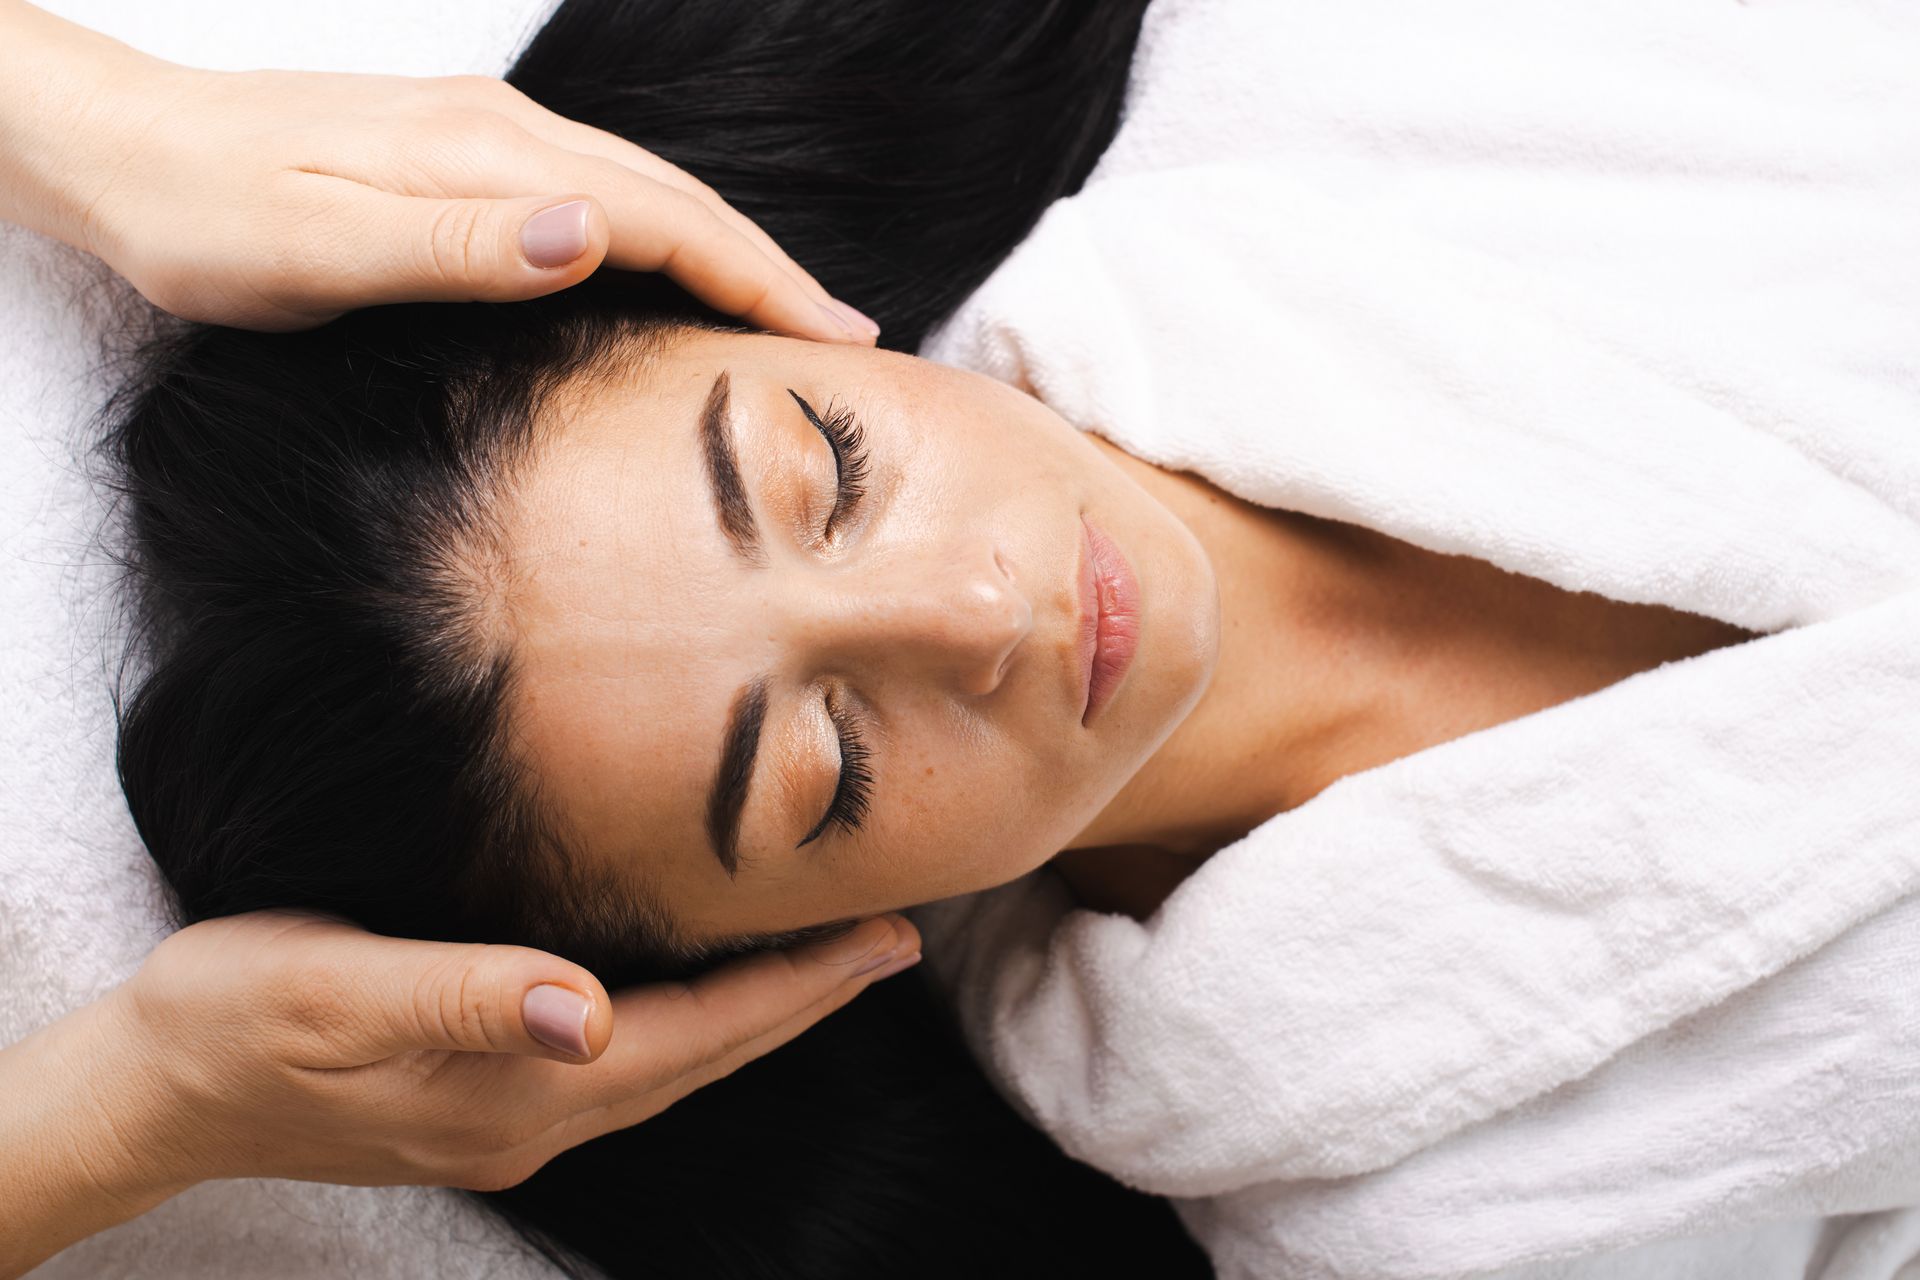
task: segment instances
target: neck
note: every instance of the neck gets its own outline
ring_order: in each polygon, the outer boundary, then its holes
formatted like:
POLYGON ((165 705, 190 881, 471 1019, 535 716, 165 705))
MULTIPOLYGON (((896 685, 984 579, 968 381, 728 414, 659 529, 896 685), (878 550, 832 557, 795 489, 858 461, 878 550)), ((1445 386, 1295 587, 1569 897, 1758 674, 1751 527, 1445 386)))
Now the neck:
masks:
POLYGON ((1390 695, 1375 676, 1370 637, 1381 633, 1381 617, 1394 598, 1381 541, 1357 526, 1247 504, 1189 474, 1166 472, 1108 445, 1108 453, 1186 523, 1207 551, 1216 572, 1222 614, 1219 657, 1211 682, 1191 713, 1070 847, 1153 846, 1183 857, 1201 858, 1306 799, 1349 771, 1389 723, 1390 695))

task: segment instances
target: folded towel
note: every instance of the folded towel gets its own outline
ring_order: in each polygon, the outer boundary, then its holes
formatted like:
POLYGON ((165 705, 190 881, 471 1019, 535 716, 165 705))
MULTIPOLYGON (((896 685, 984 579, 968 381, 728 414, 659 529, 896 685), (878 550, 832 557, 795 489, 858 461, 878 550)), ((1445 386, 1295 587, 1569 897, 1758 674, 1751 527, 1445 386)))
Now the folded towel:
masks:
POLYGON ((1589 695, 1347 778, 1212 857, 1146 922, 1076 910, 1050 873, 920 912, 931 972, 952 989, 967 1035, 1012 1101, 1076 1155, 1137 1186, 1171 1194, 1226 1276, 1465 1277, 1688 1237, 1720 1237, 1720 1271, 1693 1260, 1642 1274, 1752 1276, 1740 1244, 1769 1219, 1864 1213, 1920 1202, 1920 1045, 1907 1030, 1920 882, 1920 134, 1920 11, 1885 4, 1695 4, 1640 0, 1596 10, 1489 0, 1441 7, 1164 0, 1151 10, 1123 129, 1082 194, 1062 202, 923 352, 1030 388, 1072 421, 1165 468, 1193 471, 1249 501, 1351 522, 1575 590, 1691 611, 1771 634, 1648 671, 1589 695))
MULTIPOLYGON (((93 259, 16 227, 0 229, 0 495, 0 685, 8 708, 0 718, 0 1043, 11 1043, 128 977, 165 931, 161 886, 135 835, 112 770, 113 726, 109 693, 115 660, 113 571, 93 551, 103 503, 85 475, 84 427, 111 386, 94 357, 100 335, 115 326, 130 293, 93 259)), ((481 1275, 507 1280, 555 1275, 466 1198, 442 1190, 344 1188, 280 1180, 204 1184, 146 1216, 73 1247, 33 1274, 48 1277, 182 1277, 360 1278, 481 1275)), ((268 66, 415 74, 500 73, 549 6, 542 0, 390 4, 375 0, 337 0, 319 7, 263 6, 236 0, 197 0, 184 22, 181 7, 130 0, 38 0, 45 7, 175 62, 232 69, 268 66)))

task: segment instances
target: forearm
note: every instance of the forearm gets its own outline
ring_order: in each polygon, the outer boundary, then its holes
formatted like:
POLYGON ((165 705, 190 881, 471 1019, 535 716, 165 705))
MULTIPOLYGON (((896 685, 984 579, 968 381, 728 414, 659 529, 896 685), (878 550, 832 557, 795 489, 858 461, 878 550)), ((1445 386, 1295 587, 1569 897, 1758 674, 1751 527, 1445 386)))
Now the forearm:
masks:
POLYGON ((18 223, 81 248, 88 248, 87 211, 112 179, 118 135, 138 126, 138 109, 116 106, 128 88, 172 66, 101 34, 64 20, 20 0, 0 0, 0 107, 0 220, 18 223))
POLYGON ((151 1107, 138 1096, 146 1085, 116 1045, 110 1015, 99 1004, 78 1011, 21 1042, 0 1050, 0 1207, 0 1280, 19 1276, 73 1243, 149 1210, 191 1184, 171 1171, 171 1159, 142 1136, 150 1126, 151 1107))

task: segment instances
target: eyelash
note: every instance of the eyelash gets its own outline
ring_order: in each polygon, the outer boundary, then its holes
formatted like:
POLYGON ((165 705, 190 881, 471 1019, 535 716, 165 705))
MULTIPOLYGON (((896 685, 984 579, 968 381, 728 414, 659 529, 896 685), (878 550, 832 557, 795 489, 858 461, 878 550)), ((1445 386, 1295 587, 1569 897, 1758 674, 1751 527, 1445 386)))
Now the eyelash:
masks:
POLYGON ((789 388, 789 395, 794 399, 810 422, 826 439, 835 456, 837 489, 835 502, 826 522, 823 536, 830 536, 836 523, 849 514, 864 496, 869 460, 863 432, 850 410, 837 407, 830 401, 824 418, 798 393, 789 388))
POLYGON ((853 730, 851 719, 829 698, 828 712, 838 732, 841 756, 840 779, 825 817, 794 847, 799 848, 813 841, 830 825, 837 823, 843 831, 852 832, 861 826, 869 806, 873 781, 868 748, 853 730))
MULTIPOLYGON (((850 410, 836 407, 830 400, 824 419, 804 398, 790 388, 789 393, 813 426, 825 437, 836 459, 836 498, 823 530, 823 537, 830 536, 835 524, 855 508, 866 492, 869 458, 862 430, 850 410)), ((869 808, 873 781, 869 750, 853 728, 851 718, 829 698, 828 711, 838 733, 841 763, 839 780, 826 814, 795 848, 802 847, 819 837, 829 825, 837 824, 848 833, 859 829, 869 808)))

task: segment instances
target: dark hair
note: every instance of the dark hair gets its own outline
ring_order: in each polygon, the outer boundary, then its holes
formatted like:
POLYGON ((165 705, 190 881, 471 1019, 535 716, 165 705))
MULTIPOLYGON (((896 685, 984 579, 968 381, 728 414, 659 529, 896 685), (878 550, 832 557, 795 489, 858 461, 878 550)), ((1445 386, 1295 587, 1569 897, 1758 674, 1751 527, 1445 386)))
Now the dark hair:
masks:
MULTIPOLYGON (((523 942, 570 955, 615 984, 712 961, 678 946, 669 920, 585 873, 504 746, 503 704, 514 670, 477 616, 498 545, 489 513, 537 441, 542 407, 559 387, 647 356, 680 325, 727 325, 661 283, 606 276, 534 303, 372 307, 306 333, 268 335, 207 326, 176 327, 151 343, 108 412, 110 454, 128 507, 141 681, 122 707, 118 768, 135 822, 188 920, 271 906, 318 907, 400 936, 523 942)), ((889 346, 910 350, 1009 254, 1052 200, 1076 190, 1113 134, 1145 0, 838 0, 567 0, 532 41, 507 79, 550 109, 627 137, 707 180, 840 295, 877 317, 889 346)), ((767 1277, 1205 1270, 1165 1203, 1130 1192, 1066 1158, 996 1099, 916 974, 883 984, 788 1047, 640 1126, 569 1151, 519 1187, 485 1197, 557 1262, 619 1274, 767 1277)))

